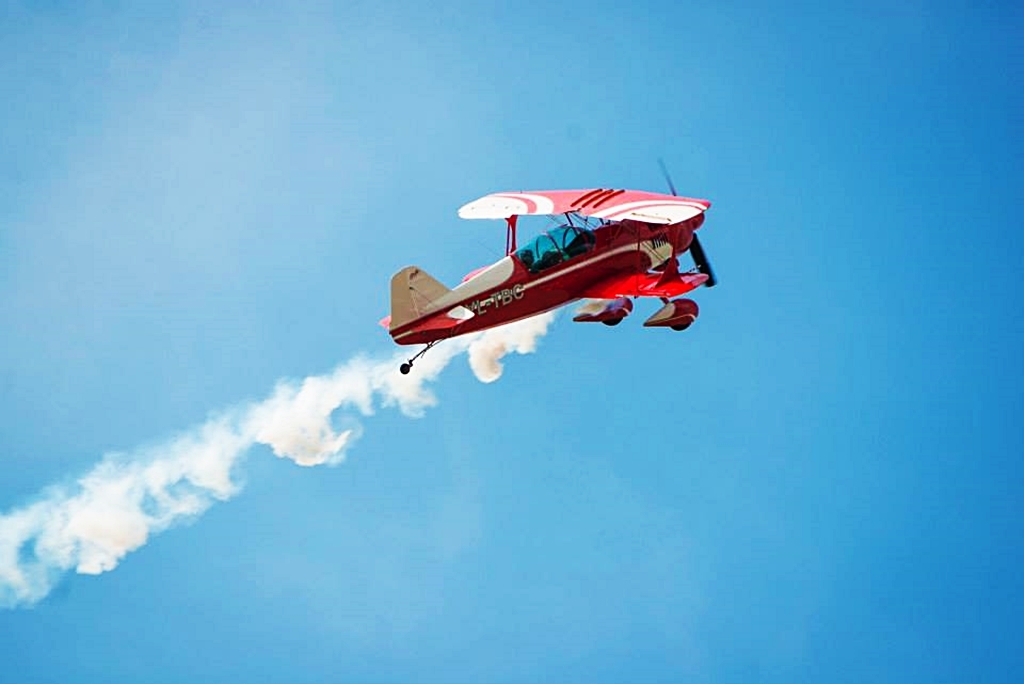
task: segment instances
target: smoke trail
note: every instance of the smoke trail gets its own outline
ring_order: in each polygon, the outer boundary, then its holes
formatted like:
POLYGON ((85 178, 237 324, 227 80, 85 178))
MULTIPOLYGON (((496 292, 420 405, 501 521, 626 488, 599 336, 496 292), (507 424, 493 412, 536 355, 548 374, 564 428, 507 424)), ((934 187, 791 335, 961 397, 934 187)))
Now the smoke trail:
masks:
POLYGON ((254 444, 268 444, 274 454, 303 466, 340 463, 357 436, 358 426, 337 431, 331 416, 339 409, 353 408, 364 416, 372 415, 376 405, 397 407, 405 416, 418 417, 437 400, 425 385, 436 378, 456 355, 466 352, 475 375, 483 382, 494 382, 502 373, 501 358, 511 352, 532 353, 553 319, 553 313, 449 341, 417 361, 414 372, 406 377, 396 371, 404 353, 382 362, 357 356, 326 375, 309 377, 297 384, 280 382, 268 398, 258 404, 232 409, 210 418, 206 423, 165 443, 126 454, 109 454, 71 488, 51 487, 35 503, 0 516, 0 606, 30 605, 44 598, 63 574, 72 569, 81 574, 97 574, 114 569, 126 554, 144 545, 152 535, 201 514, 216 501, 226 501, 240 491, 231 474, 254 444))

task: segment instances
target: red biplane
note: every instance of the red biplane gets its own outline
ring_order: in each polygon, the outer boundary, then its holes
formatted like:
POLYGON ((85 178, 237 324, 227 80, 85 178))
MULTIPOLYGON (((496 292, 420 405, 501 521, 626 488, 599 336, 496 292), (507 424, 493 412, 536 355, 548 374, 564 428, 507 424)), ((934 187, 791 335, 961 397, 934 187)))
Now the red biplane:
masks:
POLYGON ((537 315, 581 299, 605 300, 595 310, 574 316, 574 321, 618 325, 633 309, 632 297, 657 297, 663 304, 643 325, 684 330, 696 320, 699 308, 693 300, 679 297, 702 285, 710 287, 717 283, 695 231, 702 226, 710 201, 677 196, 669 180, 672 195, 620 189, 593 189, 492 193, 460 207, 458 215, 466 219, 504 219, 507 225, 506 255, 494 264, 473 271, 451 290, 416 266, 405 267, 391 278, 391 314, 380 322, 399 345, 424 344, 428 345, 399 368, 407 375, 416 359, 440 341, 537 315), (519 216, 544 215, 563 218, 559 226, 540 234, 523 247, 517 245, 516 232, 519 216), (696 267, 683 273, 679 270, 678 255, 688 250, 696 267))

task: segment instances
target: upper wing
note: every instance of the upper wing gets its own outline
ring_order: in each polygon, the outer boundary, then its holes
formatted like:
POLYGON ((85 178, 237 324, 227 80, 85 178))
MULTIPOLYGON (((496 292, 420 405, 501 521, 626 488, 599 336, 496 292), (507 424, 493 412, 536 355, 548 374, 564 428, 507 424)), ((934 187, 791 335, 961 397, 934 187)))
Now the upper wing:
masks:
POLYGON ((706 200, 631 190, 598 189, 492 193, 460 207, 458 214, 463 219, 497 219, 508 218, 514 215, 550 215, 573 213, 609 220, 631 219, 656 224, 671 224, 687 220, 707 210, 712 204, 706 200))

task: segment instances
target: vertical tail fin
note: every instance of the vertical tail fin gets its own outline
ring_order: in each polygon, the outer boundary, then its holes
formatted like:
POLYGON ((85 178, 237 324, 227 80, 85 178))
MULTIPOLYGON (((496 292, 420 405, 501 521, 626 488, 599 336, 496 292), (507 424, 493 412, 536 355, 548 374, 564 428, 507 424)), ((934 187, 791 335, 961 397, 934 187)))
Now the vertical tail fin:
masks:
POLYGON ((451 291, 417 266, 409 266, 396 273, 391 280, 391 312, 389 330, 394 330, 427 314, 436 311, 439 307, 431 305, 451 291))

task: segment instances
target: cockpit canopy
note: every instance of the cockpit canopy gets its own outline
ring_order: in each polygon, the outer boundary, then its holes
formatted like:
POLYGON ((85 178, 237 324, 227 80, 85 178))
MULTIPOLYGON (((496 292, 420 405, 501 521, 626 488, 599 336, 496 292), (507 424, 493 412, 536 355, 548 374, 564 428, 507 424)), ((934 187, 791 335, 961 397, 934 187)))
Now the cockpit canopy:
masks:
POLYGON ((592 230, 584 227, 565 224, 538 236, 516 252, 516 256, 533 274, 542 271, 589 252, 595 245, 596 239, 592 230))

